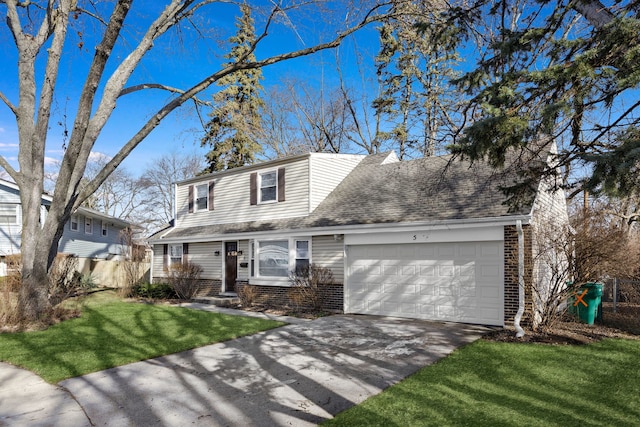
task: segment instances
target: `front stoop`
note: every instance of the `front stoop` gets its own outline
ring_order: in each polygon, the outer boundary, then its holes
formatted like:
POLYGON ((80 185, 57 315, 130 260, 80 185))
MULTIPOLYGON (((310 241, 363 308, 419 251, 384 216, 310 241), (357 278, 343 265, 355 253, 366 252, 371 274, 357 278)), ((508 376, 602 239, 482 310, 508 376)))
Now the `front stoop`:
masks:
POLYGON ((198 296, 192 299, 194 302, 214 305, 220 307, 234 307, 240 304, 240 299, 236 296, 227 296, 221 295, 219 296, 198 296))

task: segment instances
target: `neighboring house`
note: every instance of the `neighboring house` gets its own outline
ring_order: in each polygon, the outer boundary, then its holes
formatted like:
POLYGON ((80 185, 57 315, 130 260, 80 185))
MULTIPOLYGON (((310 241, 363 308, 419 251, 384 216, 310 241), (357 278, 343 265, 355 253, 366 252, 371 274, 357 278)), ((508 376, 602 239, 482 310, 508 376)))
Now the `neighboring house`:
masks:
POLYGON ((153 247, 152 276, 155 282, 166 280, 169 267, 187 260, 203 267, 202 281, 210 295, 237 292, 241 286, 254 286, 262 302, 277 305, 289 304, 290 272, 311 263, 332 269, 335 283, 324 287, 325 308, 345 312, 494 325, 512 323, 519 306, 519 278, 526 286, 526 318, 531 319, 533 273, 531 225, 539 217, 562 225, 568 221, 564 194, 546 185, 532 191, 531 200, 516 210, 507 206, 501 186, 513 184, 514 173, 497 173, 485 164, 454 161, 448 156, 399 162, 394 153, 366 155, 311 153, 196 177, 176 184, 176 215, 174 225, 149 238, 153 247), (519 242, 526 248, 522 258, 517 255, 519 242))
MULTIPOLYGON (((121 242, 121 230, 131 226, 129 222, 86 208, 79 208, 65 225, 59 248, 59 253, 74 254, 79 260, 78 268, 80 272, 87 273, 93 272, 95 264, 98 260, 112 260, 117 259, 129 249, 121 242)), ((22 211, 18 185, 0 179, 0 275, 6 275, 6 269, 5 256, 20 254, 22 234, 22 211)), ((48 207, 53 199, 50 195, 43 194, 40 214, 42 222, 46 217, 48 207)))

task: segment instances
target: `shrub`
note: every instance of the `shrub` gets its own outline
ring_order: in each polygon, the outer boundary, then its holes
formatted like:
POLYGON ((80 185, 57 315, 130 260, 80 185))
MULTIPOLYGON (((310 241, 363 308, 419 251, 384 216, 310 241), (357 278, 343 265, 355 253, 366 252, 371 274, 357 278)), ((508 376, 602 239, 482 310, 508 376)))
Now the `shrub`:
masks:
POLYGON ((290 275, 290 281, 292 285, 288 293, 289 297, 298 310, 309 308, 317 312, 321 311, 323 300, 322 286, 332 284, 334 279, 332 271, 328 268, 319 266, 315 264, 298 269, 290 275))
POLYGON ((15 324, 18 318, 17 311, 17 294, 11 290, 11 285, 8 280, 4 280, 0 287, 0 332, 3 325, 8 325, 15 324))
POLYGON ((200 287, 200 283, 199 279, 203 270, 200 265, 189 262, 185 262, 176 266, 172 266, 169 272, 169 282, 179 299, 191 299, 198 291, 200 287))
POLYGON ((144 247, 136 243, 134 230, 130 228, 126 228, 120 232, 120 240, 122 247, 126 249, 121 252, 122 260, 118 262, 122 272, 123 286, 119 289, 119 293, 123 296, 131 296, 133 292, 133 287, 143 282, 149 268, 144 247))
POLYGON ((176 295, 171 284, 165 283, 140 283, 132 287, 132 295, 136 297, 154 299, 169 299, 176 298, 176 295))
POLYGON ((255 302, 257 298, 258 294, 257 287, 249 285, 244 285, 240 287, 238 292, 238 296, 240 300, 242 307, 251 307, 255 302))
POLYGON ((7 269, 6 284, 10 292, 18 292, 21 282, 21 255, 7 255, 5 258, 7 269))

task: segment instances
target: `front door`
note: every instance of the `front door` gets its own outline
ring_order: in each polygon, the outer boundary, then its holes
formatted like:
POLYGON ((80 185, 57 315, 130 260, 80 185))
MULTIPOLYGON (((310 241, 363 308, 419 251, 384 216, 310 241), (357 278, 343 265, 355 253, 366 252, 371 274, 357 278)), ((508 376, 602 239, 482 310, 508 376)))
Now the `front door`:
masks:
POLYGON ((226 256, 225 261, 225 285, 224 292, 236 292, 235 284, 237 277, 237 242, 225 242, 225 252, 226 256))

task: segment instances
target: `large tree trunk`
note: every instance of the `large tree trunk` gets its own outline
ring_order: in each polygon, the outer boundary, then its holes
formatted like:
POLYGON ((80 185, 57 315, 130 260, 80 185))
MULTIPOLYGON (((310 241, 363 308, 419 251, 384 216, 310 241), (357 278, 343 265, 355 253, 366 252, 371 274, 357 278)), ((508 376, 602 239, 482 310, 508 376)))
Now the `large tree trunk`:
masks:
POLYGON ((51 309, 51 305, 49 301, 49 290, 48 275, 47 271, 44 267, 44 263, 36 262, 29 266, 22 265, 22 275, 21 284, 18 297, 18 312, 22 320, 29 321, 34 321, 42 318, 49 313, 51 309))
POLYGON ((47 315, 52 308, 49 299, 49 273, 59 247, 59 242, 66 220, 62 210, 53 208, 46 219, 40 217, 41 193, 38 185, 32 185, 30 190, 26 189, 21 193, 21 200, 24 206, 31 206, 23 211, 23 227, 21 249, 21 284, 18 300, 18 313, 23 320, 30 321, 41 319, 47 315))

